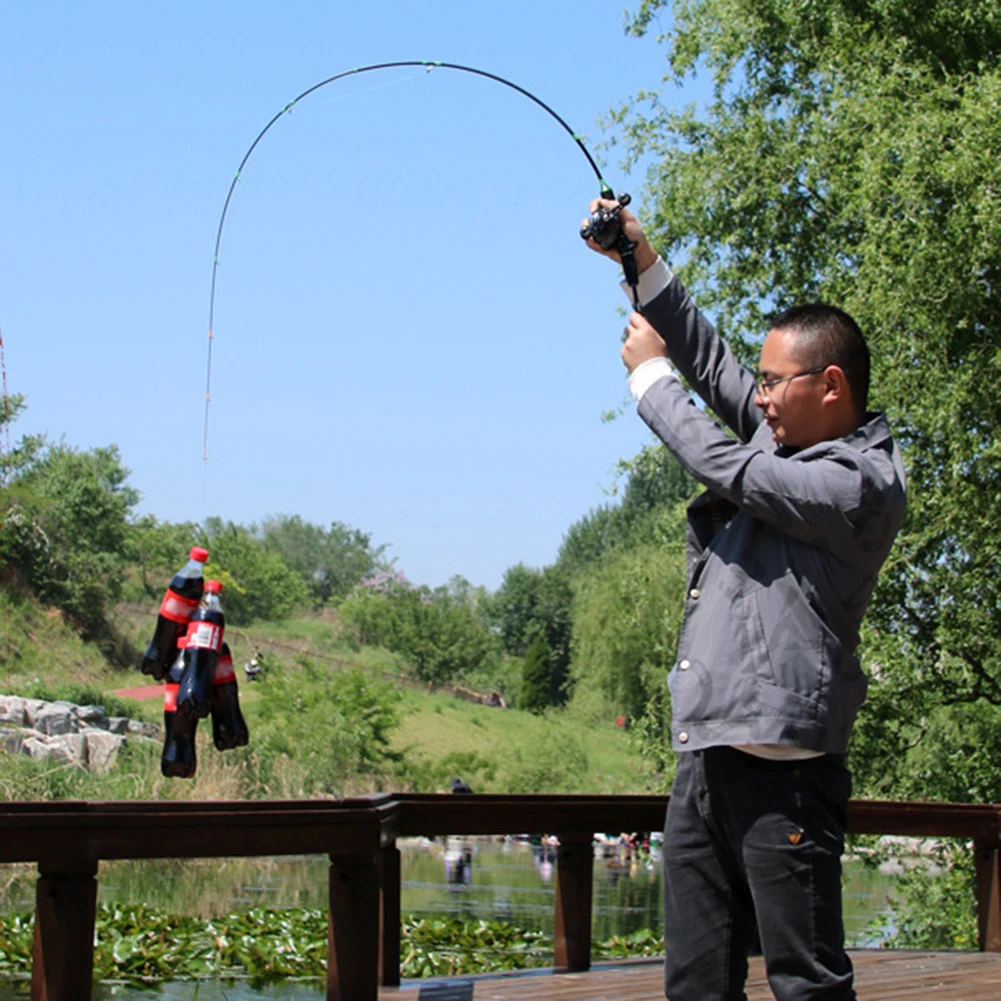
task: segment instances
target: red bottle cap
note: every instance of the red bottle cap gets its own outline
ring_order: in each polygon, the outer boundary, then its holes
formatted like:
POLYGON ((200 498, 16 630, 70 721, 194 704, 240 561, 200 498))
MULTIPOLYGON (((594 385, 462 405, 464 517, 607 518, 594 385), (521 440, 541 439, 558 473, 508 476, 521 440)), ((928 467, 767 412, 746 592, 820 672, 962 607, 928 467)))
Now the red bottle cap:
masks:
POLYGON ((196 561, 203 563, 207 561, 209 554, 207 549, 200 547, 193 547, 190 551, 189 558, 196 561))
POLYGON ((218 594, 222 592, 223 588, 223 584, 217 580, 208 580, 205 585, 205 593, 218 594))

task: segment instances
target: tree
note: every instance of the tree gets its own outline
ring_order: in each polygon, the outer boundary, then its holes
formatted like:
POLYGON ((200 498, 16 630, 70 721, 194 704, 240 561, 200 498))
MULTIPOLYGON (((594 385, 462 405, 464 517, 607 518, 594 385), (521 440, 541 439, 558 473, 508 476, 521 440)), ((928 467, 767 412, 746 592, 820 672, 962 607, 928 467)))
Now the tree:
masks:
POLYGON ((386 546, 373 547, 369 535, 335 520, 328 529, 309 523, 296 515, 283 515, 266 519, 260 533, 266 550, 278 554, 289 568, 300 576, 308 589, 315 607, 322 607, 334 598, 344 597, 381 563, 386 546))
POLYGON ((360 587, 340 605, 342 619, 356 628, 360 642, 381 645, 398 654, 408 663, 417 679, 437 684, 446 683, 463 673, 476 670, 489 655, 494 643, 489 631, 469 606, 456 602, 445 587, 433 592, 426 587, 413 588, 401 575, 395 578, 384 573, 360 587))
POLYGON ((528 647, 524 658, 521 688, 518 701, 519 708, 535 713, 541 713, 550 705, 551 691, 551 650, 540 632, 528 647))
POLYGON ((85 635, 95 636, 104 631, 107 611, 120 595, 129 547, 129 517, 140 496, 128 483, 129 470, 123 466, 116 445, 81 452, 63 443, 53 445, 36 438, 19 451, 20 460, 0 501, 5 509, 0 536, 0 551, 40 599, 60 608, 81 627, 85 635))
POLYGON ((274 620, 286 617, 295 609, 308 603, 309 595, 306 584, 290 569, 276 552, 267 550, 251 528, 214 517, 206 520, 199 540, 209 551, 210 557, 206 567, 207 577, 216 577, 224 583, 223 603, 226 611, 227 621, 235 625, 244 625, 256 619, 274 620))
POLYGON ((524 656, 534 639, 540 635, 545 639, 551 655, 550 705, 562 702, 565 697, 564 687, 570 661, 571 613, 572 591, 570 572, 558 563, 540 570, 520 564, 508 568, 492 603, 492 614, 497 624, 505 651, 515 656, 524 656))
POLYGON ((879 776, 878 760, 904 756, 908 742, 923 740, 925 715, 937 706, 985 701, 1001 706, 1001 581, 997 572, 1001 531, 1001 211, 1001 7, 993 0, 676 0, 643 0, 628 28, 644 35, 658 12, 669 7, 675 19, 665 35, 670 82, 680 85, 698 71, 712 73, 714 95, 705 107, 670 112, 655 92, 642 93, 611 116, 630 159, 652 155, 645 222, 649 233, 745 359, 753 356, 773 310, 804 300, 837 302, 859 319, 873 350, 875 399, 888 413, 905 452, 909 475, 909 516, 870 609, 863 653, 874 682, 853 752, 860 775, 879 776))
POLYGON ((684 558, 660 544, 647 544, 620 552, 617 556, 593 567, 580 581, 574 601, 572 678, 576 687, 599 689, 619 712, 623 712, 633 719, 641 718, 651 700, 661 704, 666 674, 674 656, 684 591, 684 558))

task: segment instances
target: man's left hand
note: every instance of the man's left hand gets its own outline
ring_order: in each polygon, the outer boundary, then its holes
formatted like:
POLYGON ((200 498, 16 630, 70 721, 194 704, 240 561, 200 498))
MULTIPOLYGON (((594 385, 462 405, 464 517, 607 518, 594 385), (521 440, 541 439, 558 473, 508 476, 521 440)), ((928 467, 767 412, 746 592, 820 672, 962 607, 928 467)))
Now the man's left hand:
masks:
POLYGON ((628 325, 625 329, 626 339, 621 350, 621 357, 630 374, 642 363, 654 357, 669 357, 664 341, 646 319, 640 313, 634 312, 630 316, 628 325))

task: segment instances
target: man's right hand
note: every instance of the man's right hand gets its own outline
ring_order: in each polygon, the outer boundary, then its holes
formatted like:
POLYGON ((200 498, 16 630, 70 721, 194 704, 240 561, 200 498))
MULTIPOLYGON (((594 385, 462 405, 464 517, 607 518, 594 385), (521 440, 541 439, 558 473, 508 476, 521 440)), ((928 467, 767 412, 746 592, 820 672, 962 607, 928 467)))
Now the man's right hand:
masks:
MULTIPOLYGON (((635 216, 625 208, 620 208, 619 218, 623 231, 629 240, 636 244, 634 254, 639 273, 643 272, 659 259, 657 253, 651 248, 639 223, 635 216)), ((590 237, 586 242, 591 249, 598 253, 609 257, 621 265, 621 256, 613 249, 605 251, 590 237)), ((589 206, 589 211, 592 215, 600 208, 610 209, 619 206, 617 201, 605 199, 594 199, 589 206)), ((590 219, 583 219, 582 226, 588 223, 590 219)))

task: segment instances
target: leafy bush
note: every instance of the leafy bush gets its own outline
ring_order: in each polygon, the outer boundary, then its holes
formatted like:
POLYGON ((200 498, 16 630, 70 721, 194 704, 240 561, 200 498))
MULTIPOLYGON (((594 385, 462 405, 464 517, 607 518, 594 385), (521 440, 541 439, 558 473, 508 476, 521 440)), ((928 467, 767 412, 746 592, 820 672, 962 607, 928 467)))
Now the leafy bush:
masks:
POLYGON ((400 655, 411 667, 416 678, 437 684, 445 683, 460 675, 480 667, 492 652, 493 642, 490 633, 468 604, 457 601, 444 589, 413 588, 403 577, 381 574, 365 583, 339 605, 342 620, 356 629, 360 642, 380 645, 400 655))
POLYGON ((555 711, 550 710, 547 720, 547 739, 530 748, 515 747, 508 752, 506 766, 509 779, 507 792, 514 794, 543 793, 569 793, 582 791, 581 787, 588 773, 589 761, 584 741, 575 729, 563 722, 555 711))
POLYGON ((947 950, 976 950, 978 946, 978 927, 976 901, 976 879, 973 852, 968 848, 945 842, 937 848, 932 859, 933 865, 919 864, 906 870, 896 881, 896 889, 890 901, 893 908, 892 916, 880 918, 873 930, 880 937, 884 948, 947 950))
POLYGON ((667 669, 674 657, 684 584, 684 570, 682 558, 658 545, 646 544, 626 550, 595 566, 579 579, 574 603, 573 676, 574 684, 599 688, 632 718, 642 717, 651 698, 662 696, 667 669))
MULTIPOLYGON (((200 541, 210 552, 206 573, 224 582, 223 602, 228 622, 237 625, 245 625, 256 619, 271 620, 281 619, 309 603, 309 592, 301 577, 290 569, 278 553, 267 549, 250 528, 210 517, 206 522, 200 541)), ((184 552, 178 565, 183 565, 184 552)))
POLYGON ((399 721, 400 694, 392 685, 373 682, 362 670, 336 670, 319 666, 307 658, 299 658, 294 669, 278 667, 274 659, 255 687, 260 697, 248 762, 254 796, 344 795, 351 782, 378 779, 397 758, 389 743, 399 721))

